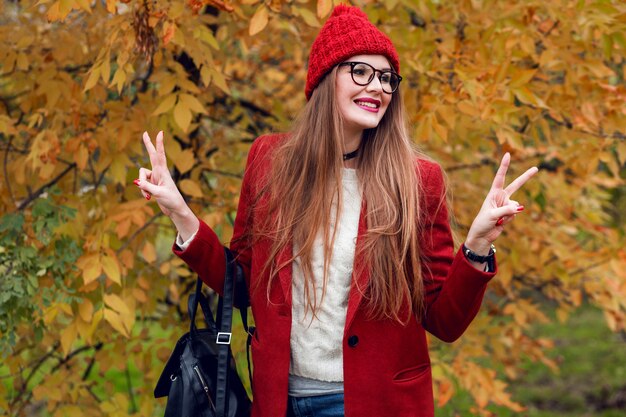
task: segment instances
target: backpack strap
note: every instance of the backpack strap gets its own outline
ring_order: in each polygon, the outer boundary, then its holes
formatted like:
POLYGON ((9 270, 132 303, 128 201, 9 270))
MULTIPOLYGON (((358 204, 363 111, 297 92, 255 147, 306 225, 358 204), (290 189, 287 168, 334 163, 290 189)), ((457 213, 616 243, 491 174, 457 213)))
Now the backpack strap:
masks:
POLYGON ((226 417, 226 412, 228 409, 228 387, 229 357, 231 337, 234 295, 235 264, 232 254, 229 249, 224 248, 226 257, 226 269, 223 295, 221 301, 220 317, 218 323, 218 332, 216 342, 218 346, 217 380, 216 395, 216 417, 226 417))

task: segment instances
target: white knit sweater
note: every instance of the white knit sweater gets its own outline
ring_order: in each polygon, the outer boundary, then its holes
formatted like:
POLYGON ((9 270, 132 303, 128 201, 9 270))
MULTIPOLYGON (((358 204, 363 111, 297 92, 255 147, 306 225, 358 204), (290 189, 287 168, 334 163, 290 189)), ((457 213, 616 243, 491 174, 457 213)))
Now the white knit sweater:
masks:
MULTIPOLYGON (((321 381, 343 381, 342 342, 347 310, 348 297, 351 281, 362 196, 355 169, 344 169, 342 177, 342 206, 331 261, 329 267, 326 293, 322 303, 318 305, 317 317, 313 321, 310 310, 305 317, 304 277, 298 260, 293 262, 292 271, 292 305, 291 353, 290 374, 321 381)), ((321 300, 324 259, 322 239, 318 234, 312 256, 312 267, 316 282, 317 299, 321 300)), ((195 232, 185 243, 178 235, 176 240, 177 244, 184 251, 195 237, 195 232)), ((331 228, 334 227, 334 210, 331 212, 331 228)))
MULTIPOLYGON (((361 204, 361 194, 355 169, 344 169, 342 179, 342 204, 332 256, 329 267, 327 288, 323 303, 319 304, 322 292, 324 259, 322 237, 318 234, 312 254, 312 266, 315 279, 318 304, 317 318, 313 319, 310 309, 305 316, 304 279, 299 262, 294 261, 292 268, 292 305, 291 353, 290 374, 323 381, 343 381, 342 342, 347 311, 348 297, 351 281, 361 204)), ((335 226, 334 210, 332 210, 331 227, 335 226)))

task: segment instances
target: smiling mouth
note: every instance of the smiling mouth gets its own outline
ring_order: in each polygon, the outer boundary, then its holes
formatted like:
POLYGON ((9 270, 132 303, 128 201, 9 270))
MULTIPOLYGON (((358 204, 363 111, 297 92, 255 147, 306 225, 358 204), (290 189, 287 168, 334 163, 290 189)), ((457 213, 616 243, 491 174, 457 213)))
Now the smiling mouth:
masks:
POLYGON ((367 100, 368 101, 362 100, 355 100, 354 103, 365 110, 372 112, 378 112, 378 110, 380 106, 380 102, 372 100, 373 101, 367 100))

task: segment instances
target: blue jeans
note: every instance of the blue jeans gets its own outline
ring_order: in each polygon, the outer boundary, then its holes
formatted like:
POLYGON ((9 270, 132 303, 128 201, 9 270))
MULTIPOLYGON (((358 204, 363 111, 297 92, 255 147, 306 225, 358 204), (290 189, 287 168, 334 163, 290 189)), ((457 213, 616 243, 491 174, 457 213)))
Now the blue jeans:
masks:
POLYGON ((328 395, 324 395, 304 397, 288 397, 288 408, 287 417, 344 417, 344 394, 330 394, 328 395))

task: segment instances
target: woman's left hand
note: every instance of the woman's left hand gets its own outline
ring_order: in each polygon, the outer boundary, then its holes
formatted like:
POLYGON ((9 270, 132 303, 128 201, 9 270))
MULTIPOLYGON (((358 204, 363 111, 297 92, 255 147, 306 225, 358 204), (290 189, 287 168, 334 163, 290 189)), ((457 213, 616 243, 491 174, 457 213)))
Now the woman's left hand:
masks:
POLYGON ((491 188, 469 230, 465 244, 467 248, 480 255, 487 255, 491 245, 503 231, 505 225, 513 220, 516 214, 521 213, 525 208, 516 201, 511 200, 511 196, 529 180, 534 175, 539 171, 536 167, 529 168, 526 172, 521 175, 505 188, 505 178, 510 162, 510 154, 507 152, 504 156, 492 184, 491 188))

